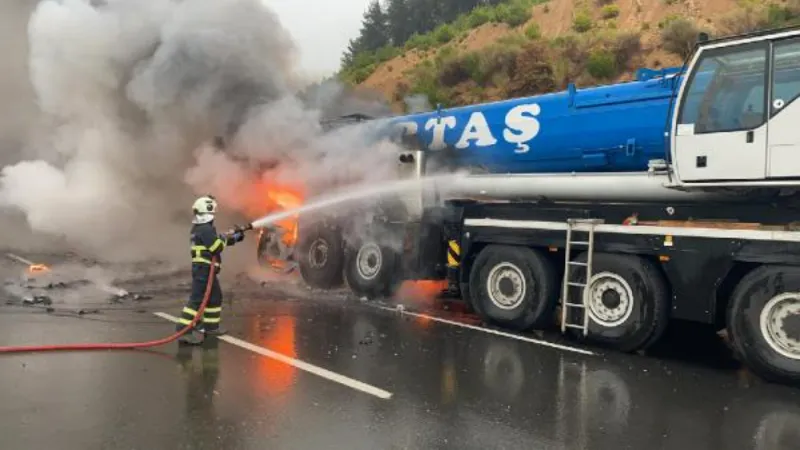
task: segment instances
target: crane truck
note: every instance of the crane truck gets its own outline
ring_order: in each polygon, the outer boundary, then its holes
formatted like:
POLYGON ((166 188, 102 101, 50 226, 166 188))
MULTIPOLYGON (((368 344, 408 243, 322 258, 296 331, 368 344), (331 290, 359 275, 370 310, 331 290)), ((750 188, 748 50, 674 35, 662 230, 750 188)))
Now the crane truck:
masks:
POLYGON ((404 150, 398 161, 415 177, 455 169, 468 170, 470 174, 446 185, 421 189, 412 201, 380 203, 362 214, 324 213, 300 219, 299 242, 292 253, 304 281, 314 288, 331 289, 344 285, 357 295, 369 297, 390 296, 402 280, 447 279, 450 291, 460 296, 484 321, 511 330, 527 330, 555 323, 564 334, 624 352, 645 350, 659 340, 671 320, 693 321, 726 330, 733 353, 756 374, 775 383, 800 384, 800 233, 797 189, 800 185, 800 100, 800 28, 786 28, 716 39, 701 38, 681 67, 638 70, 633 81, 578 89, 572 84, 560 92, 393 117, 385 121, 389 130, 398 131, 404 150))

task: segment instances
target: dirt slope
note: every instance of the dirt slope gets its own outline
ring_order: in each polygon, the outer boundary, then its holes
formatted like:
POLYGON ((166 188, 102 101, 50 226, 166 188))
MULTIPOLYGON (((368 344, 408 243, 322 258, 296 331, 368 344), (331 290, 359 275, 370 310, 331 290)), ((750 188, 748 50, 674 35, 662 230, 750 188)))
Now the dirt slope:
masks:
MULTIPOLYGON (((470 31, 456 46, 460 50, 480 50, 513 33, 522 34, 528 25, 536 23, 543 39, 551 39, 574 33, 572 28, 575 17, 581 13, 591 16, 594 30, 614 28, 623 31, 627 30, 641 33, 642 51, 637 60, 643 65, 652 69, 681 64, 680 57, 662 50, 659 23, 678 16, 689 18, 698 25, 712 32, 720 31, 720 25, 741 9, 749 0, 551 0, 547 3, 533 7, 531 19, 525 24, 512 28, 504 24, 486 24, 470 31), (603 7, 606 3, 618 6, 618 16, 605 19, 603 7)), ((412 50, 381 65, 360 85, 366 88, 377 90, 394 103, 400 102, 404 85, 408 85, 408 71, 424 60, 435 57, 438 48, 426 51, 412 50)), ((631 73, 621 75, 618 79, 628 79, 631 73)))

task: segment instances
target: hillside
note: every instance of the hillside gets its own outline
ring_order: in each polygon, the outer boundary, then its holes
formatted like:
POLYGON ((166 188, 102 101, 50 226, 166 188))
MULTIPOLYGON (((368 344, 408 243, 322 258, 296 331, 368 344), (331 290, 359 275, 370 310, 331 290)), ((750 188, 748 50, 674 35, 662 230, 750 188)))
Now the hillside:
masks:
POLYGON ((541 93, 565 88, 570 81, 582 86, 626 80, 640 67, 658 68, 680 65, 701 30, 714 37, 800 23, 800 0, 510 0, 498 6, 480 7, 448 24, 443 24, 426 34, 412 36, 402 47, 388 46, 371 53, 357 54, 353 63, 343 69, 341 77, 360 87, 380 92, 398 113, 407 110, 405 99, 414 93, 426 96, 430 104, 440 103, 449 106, 541 93))

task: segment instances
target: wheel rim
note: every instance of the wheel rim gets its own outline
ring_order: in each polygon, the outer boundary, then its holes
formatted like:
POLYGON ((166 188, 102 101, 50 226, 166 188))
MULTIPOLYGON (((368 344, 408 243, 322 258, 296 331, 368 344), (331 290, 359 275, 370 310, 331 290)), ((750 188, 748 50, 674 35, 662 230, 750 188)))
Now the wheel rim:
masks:
POLYGON ((510 263, 505 262, 495 266, 490 272, 487 278, 487 289, 489 298, 492 303, 499 308, 506 310, 510 310, 516 308, 522 303, 526 293, 527 288, 524 277, 521 270, 516 266, 510 263))
POLYGON ((617 274, 609 272, 602 272, 592 276, 584 291, 584 299, 587 304, 590 318, 595 322, 605 327, 615 327, 625 322, 633 312, 633 292, 626 280, 617 274))
POLYGON ((317 238, 310 246, 308 253, 308 259, 309 263, 312 268, 323 268, 327 262, 328 256, 328 251, 329 247, 327 242, 321 238, 317 238))
POLYGON ((785 293, 772 298, 764 307, 761 312, 760 319, 761 332, 769 346, 775 351, 785 357, 796 360, 800 360, 800 293, 785 293), (787 324, 792 329, 786 329, 787 324))
POLYGON ((370 280, 376 277, 382 265, 382 254, 380 249, 376 243, 370 243, 362 246, 359 250, 356 257, 356 265, 358 273, 363 279, 370 280))

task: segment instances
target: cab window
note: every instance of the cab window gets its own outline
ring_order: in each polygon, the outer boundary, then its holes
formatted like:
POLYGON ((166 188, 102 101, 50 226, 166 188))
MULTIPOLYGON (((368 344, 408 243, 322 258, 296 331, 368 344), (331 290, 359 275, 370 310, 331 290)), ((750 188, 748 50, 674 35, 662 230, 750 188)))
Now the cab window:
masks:
POLYGON ((729 49, 714 49, 703 52, 689 79, 689 86, 685 91, 678 119, 678 124, 694 124, 695 134, 748 130, 762 125, 766 120, 767 44, 759 44, 729 49))
POLYGON ((780 41, 773 44, 773 81, 770 112, 772 116, 779 113, 790 103, 796 100, 800 95, 800 39, 790 39, 792 40, 780 41))

